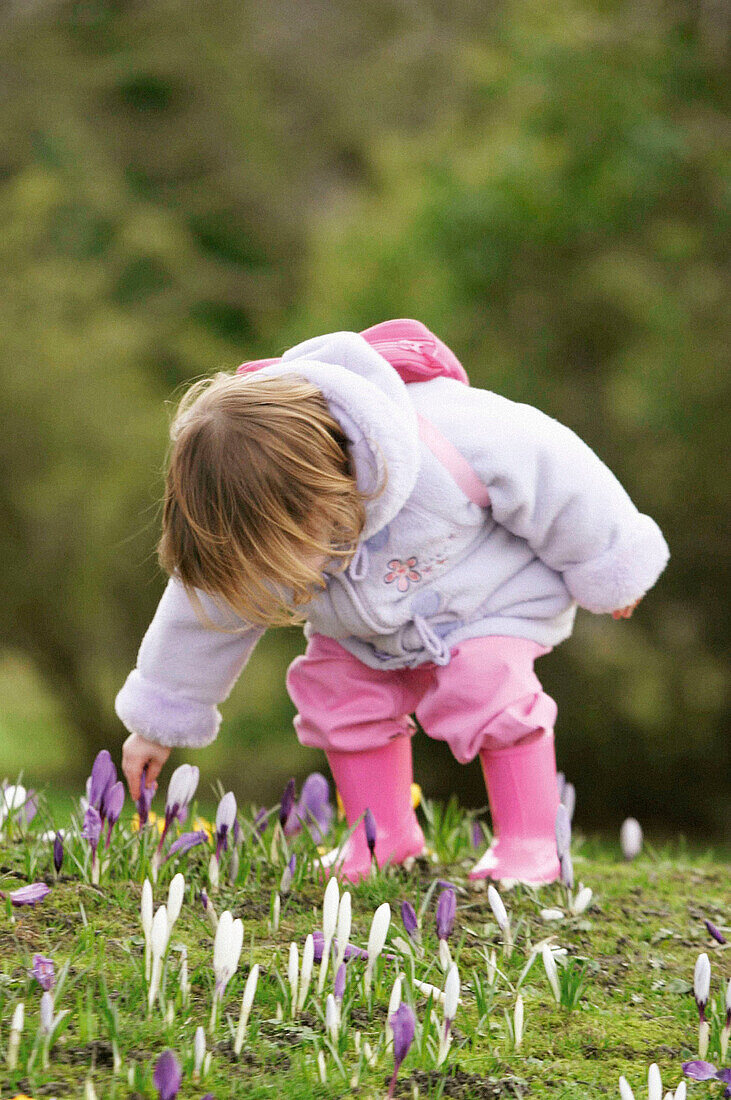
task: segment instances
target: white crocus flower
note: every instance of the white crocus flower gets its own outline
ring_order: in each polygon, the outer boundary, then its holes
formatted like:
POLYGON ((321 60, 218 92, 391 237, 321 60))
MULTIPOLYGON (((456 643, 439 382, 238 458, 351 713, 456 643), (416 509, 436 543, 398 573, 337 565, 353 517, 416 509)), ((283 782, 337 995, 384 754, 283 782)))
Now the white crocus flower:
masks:
POLYGON ((350 940, 352 921, 352 904, 350 892, 345 891, 340 899, 337 922, 337 955, 333 970, 336 974, 345 957, 345 953, 350 940))
POLYGON ((299 956, 298 947, 295 942, 291 942, 289 947, 288 970, 288 978, 291 994, 291 1016, 295 1017, 297 1009, 298 984, 299 974, 299 956))
POLYGON ((564 914, 562 910, 555 908, 546 908, 540 910, 540 916, 545 921, 558 921, 564 919, 564 914))
POLYGON ((365 994, 369 994, 373 972, 376 962, 382 951, 385 944, 391 917, 391 911, 389 903, 385 902, 377 908, 374 914, 371 925, 367 950, 368 954, 368 960, 364 976, 365 994))
POLYGON ((555 998, 556 1002, 560 1004, 561 998, 561 994, 556 963, 552 950, 548 944, 544 944, 541 951, 544 967, 555 998))
POLYGON ((675 1091, 673 1100, 686 1100, 687 1092, 687 1084, 683 1079, 678 1085, 675 1091))
POLYGON ((503 933, 504 941, 504 951, 507 956, 512 952, 512 935, 509 917, 506 910, 500 895, 494 885, 490 884, 488 888, 488 899, 496 920, 503 933))
POLYGON ((638 856, 642 848, 643 840, 642 829, 638 821, 634 818, 627 818, 623 823, 620 830, 620 843, 624 858, 627 860, 632 860, 638 856))
POLYGON ((514 1039, 516 1050, 521 1044, 523 1035, 524 1015, 524 1005, 522 995, 518 994, 515 1005, 514 1012, 514 1039))
POLYGON ((185 880, 183 874, 179 872, 173 878, 169 887, 167 904, 168 936, 172 931, 173 927, 180 914, 184 897, 185 887, 185 880))
POLYGON ((141 920, 145 941, 145 979, 149 982, 150 978, 151 956, 151 946, 150 939, 152 930, 153 914, 153 899, 152 886, 146 877, 142 887, 141 906, 141 920))
POLYGON ((440 1038, 439 1049, 437 1057, 437 1066, 442 1064, 446 1058, 452 1041, 451 1028, 459 1004, 460 980, 457 966, 453 962, 446 979, 444 993, 444 1021, 440 1038))
POLYGON ((339 1031, 339 1016, 336 1002, 332 993, 329 993, 326 1000, 326 1013, 325 1011, 326 1026, 333 1044, 337 1043, 339 1031))
POLYGON ((648 1100, 662 1100, 662 1086, 660 1070, 657 1064, 654 1063, 650 1065, 648 1075, 648 1100))
POLYGON ((584 886, 580 882, 579 890, 570 907, 573 915, 579 915, 585 911, 591 902, 593 895, 591 888, 584 886))
POLYGON ((635 1100, 634 1093, 625 1077, 622 1075, 619 1079, 619 1088, 621 1100, 635 1100))
POLYGON ((194 1066, 192 1076, 195 1081, 200 1079, 202 1067, 206 1052, 206 1041, 204 1028, 201 1026, 197 1026, 194 1039, 194 1066))
POLYGON ((225 825, 227 836, 231 836, 236 816, 237 806, 235 795, 231 792, 227 792, 220 801, 217 810, 215 823, 216 825, 216 832, 219 834, 225 825))
POLYGON ((254 964, 251 969, 247 979, 242 1000, 241 1010, 234 1045, 234 1051, 237 1056, 239 1055, 242 1047, 247 1025, 257 986, 259 974, 259 964, 254 964))
POLYGON ((447 973, 452 963, 451 953, 447 939, 440 939, 439 944, 439 961, 443 972, 447 973))
POLYGON ((710 991, 711 965, 707 953, 701 953, 697 959, 694 972, 694 994, 700 1012, 699 1031, 699 1056, 702 1060, 706 1058, 710 1029, 709 1023, 705 1018, 705 1008, 708 1002, 710 991))
POLYGON ((161 905, 155 914, 153 920, 150 940, 152 957, 151 975, 148 999, 148 1012, 151 1012, 160 984, 162 968, 162 961, 168 942, 168 923, 166 905, 161 905))
POLYGON ((277 892, 274 897, 272 909, 272 918, 271 922, 272 928, 272 932, 275 933, 278 931, 281 911, 281 899, 279 893, 277 892))
POLYGON ((402 985, 404 974, 399 973, 394 982, 389 999, 388 1010, 386 1016, 386 1049, 387 1053, 392 1047, 393 1043, 393 1032, 390 1024, 390 1020, 393 1014, 397 1011, 402 999, 402 985))
POLYGON ((16 1067, 21 1034, 24 1027, 24 1002, 19 1002, 16 1006, 11 1021, 10 1036, 8 1044, 7 1058, 7 1062, 9 1069, 14 1070, 16 1067))
POLYGON ((209 859, 208 874, 208 879, 212 892, 216 892, 218 890, 219 882, 219 864, 214 852, 212 853, 209 859))
POLYGON ((312 974, 314 959, 314 939, 312 934, 308 934, 303 950, 297 1009, 301 1011, 304 1005, 308 992, 312 974))
POLYGON ((243 942, 243 925, 240 918, 234 919, 231 912, 227 910, 222 913, 218 923, 214 945, 214 953, 213 964, 216 980, 209 1030, 212 1035, 215 1028, 216 1013, 218 1001, 223 999, 227 984, 237 969, 243 942))
POLYGON ((317 1062, 318 1064, 318 1069, 320 1080, 323 1085, 327 1082, 326 1066, 324 1053, 321 1049, 318 1054, 317 1062))
POLYGON ((5 820, 13 811, 21 808, 25 802, 27 796, 26 789, 21 785, 8 785, 2 792, 2 800, 0 800, 0 828, 5 820))
POLYGON ((339 889, 337 879, 333 876, 328 881, 323 900, 323 933, 324 937, 323 948, 318 985, 318 993, 322 993, 324 987, 332 941, 335 934, 337 924, 339 907, 339 889))

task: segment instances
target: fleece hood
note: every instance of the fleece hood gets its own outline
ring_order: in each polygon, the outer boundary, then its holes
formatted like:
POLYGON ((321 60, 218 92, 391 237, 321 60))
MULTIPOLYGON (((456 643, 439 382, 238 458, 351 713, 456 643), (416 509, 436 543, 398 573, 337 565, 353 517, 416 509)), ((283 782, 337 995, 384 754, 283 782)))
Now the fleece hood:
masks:
POLYGON ((386 478, 385 490, 376 498, 365 502, 366 520, 362 536, 364 541, 376 534, 394 519, 414 489, 419 469, 420 446, 416 413, 403 381, 395 369, 357 332, 341 331, 309 339, 285 351, 280 362, 257 369, 256 378, 299 375, 317 386, 348 440, 348 451, 354 466, 358 489, 364 493, 371 493, 386 478))

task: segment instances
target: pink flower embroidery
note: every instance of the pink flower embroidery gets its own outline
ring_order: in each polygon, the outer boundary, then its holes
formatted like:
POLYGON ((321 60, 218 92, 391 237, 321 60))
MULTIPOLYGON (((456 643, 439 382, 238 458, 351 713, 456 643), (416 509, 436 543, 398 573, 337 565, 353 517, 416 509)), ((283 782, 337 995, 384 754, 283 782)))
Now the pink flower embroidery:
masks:
POLYGON ((396 579, 398 590, 404 592, 408 590, 410 581, 421 581, 421 574, 414 569, 417 563, 417 557, 411 557, 404 562, 398 559, 394 559, 387 563, 390 571, 385 575, 384 579, 385 583, 391 583, 396 579))

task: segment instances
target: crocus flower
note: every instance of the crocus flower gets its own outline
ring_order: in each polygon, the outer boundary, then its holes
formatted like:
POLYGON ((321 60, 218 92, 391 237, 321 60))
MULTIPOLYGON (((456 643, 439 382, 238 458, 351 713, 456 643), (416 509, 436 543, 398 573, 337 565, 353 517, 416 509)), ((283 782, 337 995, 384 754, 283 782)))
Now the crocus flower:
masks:
POLYGON ((504 951, 507 956, 512 952, 512 932, 509 918, 503 902, 497 890, 491 883, 488 887, 488 899, 495 918, 503 934, 504 951))
POLYGON ((444 1024, 440 1039, 439 1050, 437 1058, 437 1065, 441 1065, 446 1058, 452 1040, 451 1029, 459 1005, 460 980, 457 966, 453 963, 447 975, 444 992, 444 1024))
POLYGON ((571 913, 576 916, 584 912, 588 907, 591 902, 593 895, 591 888, 584 886, 580 883, 579 886, 579 891, 570 905, 571 913))
POLYGON ((364 826, 366 838, 366 842, 371 856, 372 861, 374 857, 377 835, 377 831, 376 822, 374 816, 369 808, 366 808, 364 816, 364 826))
POLYGON ((151 784, 147 786, 147 774, 148 764, 145 764, 142 770, 140 782, 140 792, 136 804, 140 829, 147 823, 151 804, 155 791, 156 785, 151 784))
POLYGON ((436 912, 436 921, 437 933, 440 940, 446 940, 450 935, 453 928, 456 912, 456 896, 453 890, 447 889, 441 892, 438 900, 436 912))
POLYGON ((716 1067, 707 1061, 699 1060, 695 1060, 682 1063, 682 1068, 685 1075, 696 1081, 703 1081, 717 1078, 717 1072, 716 1067))
POLYGON ((8 1045, 7 1058, 7 1062, 9 1069, 14 1070, 17 1064, 17 1060, 21 1034, 24 1027, 24 1002, 19 1002, 16 1006, 11 1020, 10 1035, 8 1045))
POLYGON ((159 1100, 175 1100, 180 1088, 182 1080, 182 1074, 180 1066, 174 1052, 170 1050, 165 1050, 156 1061, 153 1077, 153 1081, 159 1095, 159 1100))
POLYGON ((150 936, 150 943, 152 960, 150 984, 148 994, 148 1012, 151 1012, 159 987, 162 968, 162 961, 169 939, 167 911, 165 905, 160 905, 153 918, 150 936))
POLYGON ((643 836, 641 827, 638 821, 634 818, 629 817, 622 824, 620 831, 620 844, 624 858, 629 861, 634 859, 641 851, 643 840, 643 836))
POLYGON ((305 779, 298 802, 294 806, 286 822, 285 835, 294 835, 304 827, 308 828, 315 843, 320 843, 329 829, 334 815, 334 810, 330 802, 328 781, 320 772, 313 772, 305 779))
MULTIPOLYGON (((312 933, 314 956, 314 961, 319 962, 322 960, 325 943, 325 936, 321 930, 317 929, 312 933)), ((368 955, 367 951, 352 944, 347 944, 343 955, 344 961, 348 961, 353 958, 362 958, 367 959, 368 955)), ((336 952, 340 952, 340 945, 337 939, 334 938, 332 942, 335 948, 336 952)))
POLYGON ((187 832, 180 835, 171 845, 163 861, 164 862, 172 856, 176 854, 185 853, 198 845, 207 841, 207 835, 204 829, 193 832, 187 832))
POLYGON ((226 910, 222 914, 219 920, 214 943, 214 956, 213 965, 216 978, 216 992, 218 999, 222 999, 228 982, 237 969, 243 942, 243 924, 240 918, 234 919, 230 911, 226 910))
POLYGON ((40 1033, 45 1036, 49 1035, 53 1027, 54 1016, 53 1009, 54 1007, 52 994, 46 991, 41 997, 40 1012, 40 1033))
POLYGON ((574 874, 572 858, 568 851, 560 858, 560 870, 561 880, 569 892, 572 890, 574 885, 574 874))
POLYGON ((384 947, 391 917, 390 903, 384 902, 375 912, 372 920, 368 944, 368 960, 364 976, 364 984, 367 996, 369 993, 371 980, 375 964, 384 947))
POLYGON ((326 1025, 327 1030, 333 1043, 337 1043, 339 1031, 339 1019, 337 1006, 333 994, 329 993, 326 999, 326 1009, 325 1013, 326 1025))
POLYGON ((5 819, 21 808, 25 801, 27 795, 24 787, 20 785, 9 785, 3 788, 2 795, 0 799, 0 827, 5 819))
POLYGON ((196 1029, 194 1040, 194 1066, 192 1076, 194 1080, 199 1080, 206 1052, 206 1045, 205 1032, 203 1027, 199 1025, 196 1029))
POLYGON ((167 904, 168 938, 181 911, 185 888, 185 880, 183 874, 179 872, 173 877, 169 887, 167 904))
POLYGON ((61 869, 64 853, 62 838, 61 832, 57 831, 55 835, 53 846, 53 862, 56 873, 59 874, 61 869))
POLYGON ((290 987, 291 1001, 291 1015, 294 1019, 297 1009, 297 1000, 299 973, 299 952, 296 942, 291 942, 289 947, 288 966, 288 979, 290 987))
POLYGON ((219 860, 221 850, 228 850, 228 833, 232 830, 236 818, 237 806, 233 792, 227 792, 221 800, 218 806, 216 816, 216 842, 215 859, 219 860))
POLYGON ((720 931, 710 920, 706 919, 705 924, 710 935, 720 944, 725 944, 727 940, 720 931))
POLYGON ((516 1049, 521 1045, 523 1033, 524 1017, 524 1002, 521 994, 517 994, 514 1010, 513 1024, 514 1042, 516 1049))
POLYGON ((702 1060, 707 1051, 710 1026, 705 1017, 705 1011, 709 996, 711 970, 709 958, 706 953, 701 953, 697 959, 694 972, 694 994, 699 1012, 699 1054, 702 1060))
POLYGON ((561 993, 556 962, 552 951, 548 944, 544 944, 541 950, 542 959, 547 976, 557 1004, 560 1004, 561 998, 561 993))
POLYGON ((104 797, 107 791, 117 780, 116 768, 108 751, 104 749, 97 754, 92 767, 88 792, 88 799, 89 805, 99 811, 99 815, 103 820, 105 813, 103 809, 104 797))
POLYGON ((92 853, 91 876, 92 883, 97 884, 99 880, 99 864, 97 858, 97 849, 102 830, 102 819, 100 814, 96 808, 90 804, 86 811, 81 836, 89 841, 92 853))
POLYGON ((240 1053, 246 1029, 258 982, 259 972, 259 964, 254 964, 248 976, 245 987, 242 1002, 241 1011, 234 1043, 234 1051, 238 1057, 240 1053))
POLYGON ((148 982, 150 978, 151 956, 151 938, 153 918, 153 898, 152 889, 149 879, 145 878, 142 888, 141 897, 141 920, 145 942, 145 976, 148 982))
POLYGON ((345 960, 347 950, 350 938, 352 923, 352 901, 350 892, 345 890, 340 898, 337 921, 337 938, 333 941, 335 945, 336 955, 334 967, 336 971, 345 960))
POLYGON ((321 995, 323 990, 329 957, 331 943, 335 933, 339 906, 339 886, 335 877, 331 877, 328 881, 324 894, 323 903, 323 948, 318 986, 318 991, 321 995))
POLYGON ((122 782, 118 780, 106 793, 104 799, 104 807, 106 812, 107 824, 107 833, 105 847, 108 848, 110 841, 113 827, 119 818, 124 802, 124 786, 122 782))
POLYGON ((648 1073, 648 1100, 662 1100, 662 1082, 659 1068, 656 1063, 650 1065, 648 1073))
POLYGON ((31 973, 45 991, 50 991, 53 987, 55 980, 54 963, 52 959, 36 953, 33 957, 33 965, 31 973))
POLYGON ((16 819, 19 824, 29 824, 36 815, 38 807, 36 793, 34 789, 28 789, 25 801, 16 815, 16 819))
POLYGON ((257 832, 261 834, 266 830, 268 823, 268 812, 266 808, 261 808, 254 817, 254 826, 257 832))
POLYGON ((281 799, 279 811, 279 822, 283 830, 294 807, 296 786, 294 778, 291 778, 287 784, 281 799))
POLYGON ((484 836, 481 824, 476 820, 472 822, 471 834, 472 844, 475 849, 479 849, 483 846, 484 840, 484 836))
POLYGON ((346 983, 346 972, 347 968, 345 962, 340 964, 337 970, 334 982, 333 992, 336 1002, 342 1003, 344 995, 346 983))
POLYGON ((569 816, 569 820, 573 819, 575 804, 575 789, 573 784, 569 782, 565 782, 561 801, 565 806, 569 816))
POLYGON ((404 927, 410 939, 414 939, 418 934, 418 922, 416 913, 414 908, 407 899, 402 903, 401 910, 401 914, 404 927))
POLYGON ((301 1011, 305 1002, 311 979, 313 964, 315 960, 315 951, 314 938, 313 934, 308 934, 303 948, 301 970, 299 982, 299 992, 297 1010, 301 1011))
POLYGON ((9 897, 13 906, 18 907, 25 905, 34 905, 43 900, 50 891, 50 887, 43 883, 34 883, 22 887, 2 895, 9 897))
POLYGON ((571 835, 571 823, 566 806, 560 802, 556 815, 555 822, 555 832, 557 847, 557 853, 560 861, 570 851, 571 835))
POLYGON ((280 880, 279 893, 285 895, 290 891, 292 884, 296 868, 296 855, 293 854, 285 867, 280 880))

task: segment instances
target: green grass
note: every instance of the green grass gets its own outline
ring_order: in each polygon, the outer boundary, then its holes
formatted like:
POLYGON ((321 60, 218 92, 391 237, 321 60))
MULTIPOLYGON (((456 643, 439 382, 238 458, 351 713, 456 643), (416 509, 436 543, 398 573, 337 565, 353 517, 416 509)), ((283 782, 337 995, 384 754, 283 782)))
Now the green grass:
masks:
POLYGON ((0 890, 45 879, 53 889, 35 908, 6 908, 0 944, 0 1096, 82 1096, 89 1075, 99 1098, 156 1097, 151 1071, 162 1049, 174 1049, 184 1069, 180 1097, 299 1097, 384 1096, 394 1063, 383 1038, 389 994, 399 969, 405 973, 404 998, 414 1006, 418 1022, 416 1039, 400 1071, 396 1095, 430 1097, 618 1097, 618 1075, 626 1074, 638 1098, 647 1096, 647 1067, 657 1061, 666 1090, 677 1087, 683 1061, 697 1057, 697 1013, 690 986, 697 954, 707 951, 712 963, 710 1060, 720 1065, 719 1041, 725 987, 731 972, 730 951, 709 937, 703 919, 729 927, 729 867, 710 851, 692 852, 681 842, 647 850, 631 864, 620 860, 614 843, 574 834, 572 849, 576 877, 595 891, 590 908, 579 916, 548 924, 540 916, 541 907, 567 907, 562 885, 500 891, 512 920, 514 948, 507 954, 483 884, 470 883, 466 875, 473 860, 469 817, 456 806, 427 805, 423 823, 434 857, 417 861, 412 870, 390 869, 353 888, 353 943, 366 947, 373 911, 386 900, 393 910, 386 957, 378 961, 370 1006, 363 992, 363 962, 350 961, 340 1038, 336 1046, 325 1036, 324 1005, 332 974, 319 998, 315 978, 301 1016, 291 1019, 287 967, 290 941, 302 947, 307 933, 322 925, 322 889, 311 866, 312 842, 302 834, 290 842, 298 861, 292 891, 282 899, 279 929, 270 928, 272 901, 289 853, 279 843, 272 858, 272 824, 259 841, 250 826, 251 811, 240 811, 244 832, 237 881, 228 882, 229 853, 223 856, 220 891, 210 893, 219 914, 227 908, 244 922, 244 945, 238 970, 228 985, 213 1037, 206 1035, 212 1063, 203 1081, 192 1081, 192 1043, 198 1024, 208 1030, 213 983, 213 934, 196 893, 206 884, 210 849, 202 846, 164 865, 154 888, 155 908, 166 900, 170 880, 178 869, 186 876, 185 900, 167 952, 162 992, 149 1017, 139 905, 154 840, 151 829, 140 839, 124 817, 109 849, 110 861, 98 887, 90 883, 88 843, 69 836, 60 881, 55 882, 49 843, 40 841, 41 831, 69 821, 73 809, 44 793, 39 812, 24 838, 0 836, 0 890), (443 989, 434 917, 440 877, 458 886, 458 910, 450 947, 461 977, 461 1000, 448 1059, 437 1069, 434 1057, 442 1015, 410 984, 413 976, 443 989), (57 974, 69 964, 62 987, 56 991, 55 1011, 68 1010, 45 1069, 36 1043, 41 989, 29 973, 35 952, 54 958, 57 974), (406 897, 423 912, 422 957, 400 954, 394 938, 405 938, 399 907, 406 897), (548 937, 567 951, 559 970, 563 1004, 556 1004, 539 954, 526 972, 532 948, 548 937), (246 977, 255 962, 262 970, 242 1052, 236 1058, 232 1043, 246 977), (18 1001, 24 1001, 26 1023, 14 1072, 6 1064, 10 1018, 18 1001), (513 1012, 518 991, 524 1001, 525 1033, 517 1050, 513 1040, 513 1012), (179 985, 180 945, 187 946, 191 996, 184 1005, 179 985), (497 956, 496 982, 489 984, 487 961, 493 947, 497 956), (317 1052, 325 1053, 327 1081, 319 1081, 317 1052), (362 1053, 367 1040, 376 1064, 368 1066, 362 1053), (360 1056, 355 1053, 356 1031, 361 1033, 360 1056))

